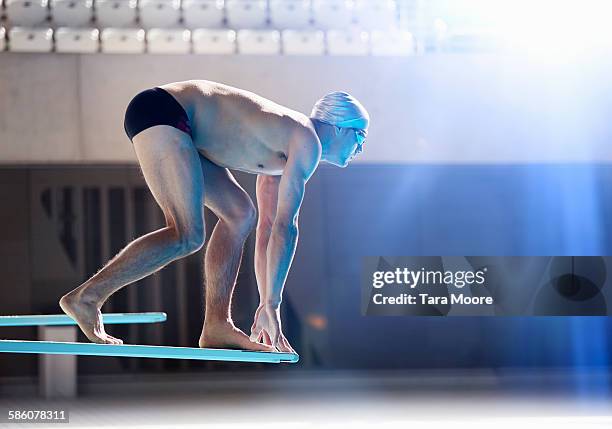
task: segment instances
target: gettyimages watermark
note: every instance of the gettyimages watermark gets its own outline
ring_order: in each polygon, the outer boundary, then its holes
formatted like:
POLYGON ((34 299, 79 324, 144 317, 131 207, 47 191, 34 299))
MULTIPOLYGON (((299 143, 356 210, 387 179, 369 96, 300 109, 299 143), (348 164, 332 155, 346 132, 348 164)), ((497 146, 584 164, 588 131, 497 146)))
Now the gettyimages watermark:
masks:
POLYGON ((534 257, 438 256, 421 257, 407 256, 378 256, 362 258, 362 314, 368 316, 569 316, 605 316, 609 314, 608 302, 612 300, 608 273, 612 267, 612 257, 602 256, 538 256, 534 257))

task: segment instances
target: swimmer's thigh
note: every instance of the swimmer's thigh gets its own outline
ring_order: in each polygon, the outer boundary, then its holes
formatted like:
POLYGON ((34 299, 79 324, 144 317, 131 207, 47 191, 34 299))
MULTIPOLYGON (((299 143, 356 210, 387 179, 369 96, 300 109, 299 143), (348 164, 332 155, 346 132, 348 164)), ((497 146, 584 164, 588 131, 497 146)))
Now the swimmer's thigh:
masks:
POLYGON ((252 228, 256 215, 256 210, 252 200, 248 194, 236 180, 228 169, 213 163, 204 156, 200 154, 200 160, 207 191, 205 197, 205 205, 211 209, 215 215, 221 219, 246 232, 252 228))
POLYGON ((189 135, 171 126, 165 125, 157 125, 144 130, 133 137, 133 145, 146 182, 152 194, 164 213, 167 225, 176 229, 179 234, 185 234, 197 240, 204 237, 204 191, 202 170, 198 153, 189 135))

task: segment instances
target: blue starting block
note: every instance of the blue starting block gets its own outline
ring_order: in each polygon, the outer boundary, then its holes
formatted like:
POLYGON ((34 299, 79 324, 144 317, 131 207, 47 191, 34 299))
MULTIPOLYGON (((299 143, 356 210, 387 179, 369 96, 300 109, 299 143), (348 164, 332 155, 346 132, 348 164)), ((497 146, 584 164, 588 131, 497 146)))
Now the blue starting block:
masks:
POLYGON ((70 342, 0 340, 0 352, 9 353, 24 353, 97 356, 131 357, 177 359, 208 360, 240 362, 275 363, 296 363, 299 358, 298 354, 275 352, 223 349, 216 349, 181 347, 123 344, 119 345, 70 342))
MULTIPOLYGON (((40 372, 40 391, 44 397, 72 397, 76 395, 76 356, 80 355, 93 356, 204 360, 264 363, 296 363, 299 359, 299 355, 291 353, 252 351, 248 350, 214 349, 146 345, 81 343, 76 342, 76 322, 67 315, 59 314, 55 315, 34 315, 0 316, 0 327, 19 326, 38 326, 40 341, 14 340, 0 340, 0 353, 22 353, 43 355, 39 362, 40 372)), ((104 324, 158 323, 166 321, 167 315, 162 312, 150 312, 146 313, 110 313, 102 315, 104 324)))
MULTIPOLYGON (((15 326, 67 326, 76 325, 76 322, 70 317, 64 314, 58 314, 54 315, 28 315, 0 316, 0 327, 15 326)), ((167 317, 166 313, 162 312, 145 312, 143 313, 108 313, 102 315, 104 324, 111 324, 154 323, 162 322, 166 321, 167 317)))

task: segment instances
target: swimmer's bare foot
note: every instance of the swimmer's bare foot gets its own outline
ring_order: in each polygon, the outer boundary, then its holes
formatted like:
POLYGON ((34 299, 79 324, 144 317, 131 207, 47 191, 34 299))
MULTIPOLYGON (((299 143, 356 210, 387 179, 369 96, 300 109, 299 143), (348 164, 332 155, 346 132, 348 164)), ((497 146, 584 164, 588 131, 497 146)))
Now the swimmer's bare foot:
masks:
POLYGON ((123 340, 110 336, 105 332, 102 320, 102 315, 96 303, 86 299, 81 295, 77 293, 69 293, 60 299, 59 304, 63 311, 69 316, 76 321, 79 327, 89 340, 95 343, 108 344, 123 344, 123 340))
POLYGON ((230 322, 205 322, 203 332, 199 340, 199 347, 204 348, 216 348, 235 349, 261 351, 275 351, 272 347, 256 342, 252 342, 244 332, 237 328, 230 322))

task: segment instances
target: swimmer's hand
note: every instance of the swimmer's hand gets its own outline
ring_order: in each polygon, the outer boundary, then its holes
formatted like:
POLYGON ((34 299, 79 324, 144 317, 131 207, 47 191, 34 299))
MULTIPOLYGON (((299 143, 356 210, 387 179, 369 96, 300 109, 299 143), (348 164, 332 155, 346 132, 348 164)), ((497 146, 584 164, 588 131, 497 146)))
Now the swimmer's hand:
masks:
POLYGON ((276 307, 264 304, 260 304, 255 313, 254 322, 251 328, 251 333, 250 337, 251 341, 256 341, 273 347, 281 352, 292 353, 296 353, 282 332, 280 314, 280 307, 276 307))

